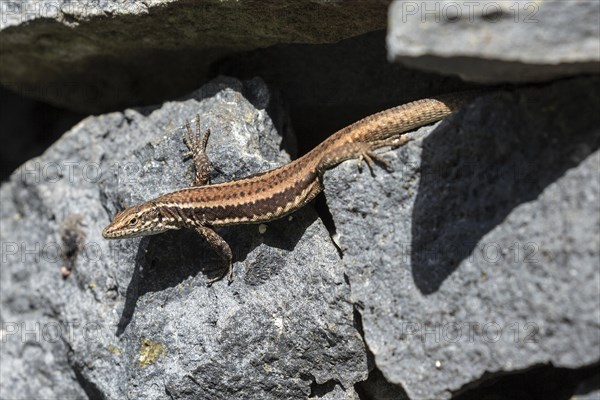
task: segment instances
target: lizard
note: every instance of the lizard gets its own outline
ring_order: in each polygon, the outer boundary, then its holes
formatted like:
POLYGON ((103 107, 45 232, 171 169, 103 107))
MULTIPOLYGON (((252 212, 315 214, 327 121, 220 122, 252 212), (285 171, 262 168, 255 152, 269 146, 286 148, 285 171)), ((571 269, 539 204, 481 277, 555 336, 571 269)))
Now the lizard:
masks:
POLYGON ((382 156, 373 151, 383 147, 397 148, 410 141, 404 133, 445 118, 481 92, 477 91, 466 91, 431 97, 411 102, 370 115, 336 132, 306 154, 280 167, 239 179, 210 185, 211 164, 206 152, 210 129, 201 134, 200 117, 196 114, 196 129, 193 133, 189 120, 185 122, 183 140, 189 151, 184 154, 184 158, 192 158, 195 165, 194 183, 189 187, 165 194, 117 213, 113 220, 101 233, 105 239, 118 239, 152 235, 175 229, 189 228, 196 230, 228 265, 222 274, 209 280, 210 284, 227 276, 230 283, 233 279, 232 252, 230 246, 213 228, 221 226, 268 222, 290 214, 307 204, 324 189, 322 179, 325 171, 348 159, 358 159, 359 168, 363 160, 373 173, 374 160, 389 169, 390 165, 382 156))

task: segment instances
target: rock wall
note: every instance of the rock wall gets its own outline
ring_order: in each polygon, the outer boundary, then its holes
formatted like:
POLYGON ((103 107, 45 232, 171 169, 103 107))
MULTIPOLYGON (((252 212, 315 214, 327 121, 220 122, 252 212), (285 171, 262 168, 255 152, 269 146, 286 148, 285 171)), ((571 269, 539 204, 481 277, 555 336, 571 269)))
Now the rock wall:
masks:
POLYGON ((0 399, 194 399, 265 398, 382 399, 594 399, 600 397, 600 116, 600 42, 598 5, 587 1, 561 2, 391 2, 384 32, 388 1, 239 2, 206 0, 199 2, 27 2, 2 4, 0 83, 18 95, 0 94, 1 155, 24 162, 0 186, 0 399), (185 121, 200 115, 201 130, 211 129, 208 152, 213 164, 212 183, 235 179, 285 164, 341 128, 371 113, 429 95, 471 88, 483 82, 497 85, 445 120, 408 133, 412 140, 403 148, 380 152, 394 170, 360 168, 350 159, 323 176, 325 191, 314 203, 285 218, 265 224, 219 228, 234 252, 234 281, 206 285, 225 265, 195 232, 183 230, 143 238, 114 241, 102 239, 101 230, 119 210, 191 184, 194 172, 181 137, 185 121), (40 155, 30 159, 35 137, 39 143, 55 142, 40 155), (62 128, 79 115, 87 116, 70 129, 62 128), (45 138, 49 130, 59 131, 61 137, 45 138))

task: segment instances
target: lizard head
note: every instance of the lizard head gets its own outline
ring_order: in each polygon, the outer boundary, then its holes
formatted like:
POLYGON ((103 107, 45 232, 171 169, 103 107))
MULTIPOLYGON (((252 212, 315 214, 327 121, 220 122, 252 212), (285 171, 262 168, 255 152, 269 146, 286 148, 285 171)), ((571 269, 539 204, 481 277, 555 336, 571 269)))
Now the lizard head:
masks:
POLYGON ((163 225, 161 216, 154 205, 149 203, 139 205, 128 208, 118 213, 113 220, 102 232, 102 236, 107 239, 113 239, 130 238, 157 234, 172 228, 163 225))

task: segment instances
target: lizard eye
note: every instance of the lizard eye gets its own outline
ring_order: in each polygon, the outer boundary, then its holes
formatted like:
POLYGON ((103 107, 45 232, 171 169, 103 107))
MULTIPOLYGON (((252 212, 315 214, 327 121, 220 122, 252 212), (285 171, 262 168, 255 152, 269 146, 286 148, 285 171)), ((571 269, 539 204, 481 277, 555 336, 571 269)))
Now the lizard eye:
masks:
POLYGON ((134 224, 135 226, 137 222, 137 218, 133 217, 135 218, 132 218, 129 222, 129 224, 133 226, 134 224))

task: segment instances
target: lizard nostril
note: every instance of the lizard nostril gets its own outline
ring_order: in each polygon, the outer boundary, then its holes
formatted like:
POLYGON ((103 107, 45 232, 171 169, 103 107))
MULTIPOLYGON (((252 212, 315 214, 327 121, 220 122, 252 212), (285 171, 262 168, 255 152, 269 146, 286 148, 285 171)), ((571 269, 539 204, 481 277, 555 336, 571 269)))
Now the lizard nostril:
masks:
POLYGON ((107 226, 102 232, 102 236, 105 238, 110 238, 110 226, 107 226))

